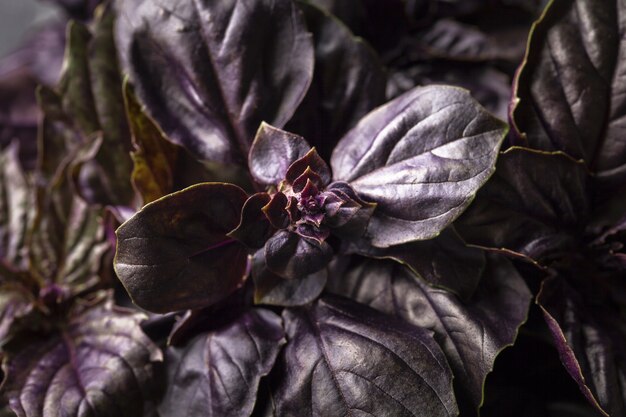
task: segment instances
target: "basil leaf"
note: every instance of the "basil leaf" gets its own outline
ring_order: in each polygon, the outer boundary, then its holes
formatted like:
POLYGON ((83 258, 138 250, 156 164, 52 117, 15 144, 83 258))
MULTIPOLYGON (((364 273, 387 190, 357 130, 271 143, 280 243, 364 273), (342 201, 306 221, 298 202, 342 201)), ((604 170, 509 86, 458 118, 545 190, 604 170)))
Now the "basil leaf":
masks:
POLYGON ((469 300, 463 301, 450 292, 427 285, 407 268, 390 261, 356 258, 344 276, 335 278, 329 285, 331 291, 351 298, 404 320, 422 329, 429 329, 433 331, 447 358, 457 383, 457 395, 476 409, 483 403, 483 388, 487 375, 492 371, 497 355, 506 347, 512 345, 516 338, 518 329, 526 319, 531 298, 531 294, 524 281, 509 262, 501 258, 491 258, 476 292, 469 300))
POLYGON ((262 309, 251 309, 219 328, 198 335, 181 347, 170 347, 166 353, 168 388, 159 407, 159 412, 164 416, 198 417, 211 416, 236 417, 251 414, 255 403, 258 386, 261 378, 269 373, 285 340, 281 318, 270 311, 262 309))
POLYGON ((247 255, 245 247, 226 235, 239 224, 241 210, 247 197, 244 191, 235 185, 219 183, 203 183, 169 195, 147 205, 117 230, 117 250, 115 258, 115 271, 135 303, 144 309, 156 312, 166 312, 208 306, 226 297, 243 283, 246 273, 247 255))
POLYGON ((52 417, 72 415, 115 415, 121 417, 136 417, 142 415, 146 402, 155 399, 158 383, 155 371, 155 363, 162 361, 162 353, 143 333, 139 325, 142 315, 114 307, 110 300, 91 307, 82 307, 85 311, 75 311, 67 323, 42 339, 40 334, 24 337, 5 347, 6 355, 3 360, 3 369, 6 373, 2 388, 9 401, 10 407, 18 417, 52 417))
POLYGON ((120 1, 117 40, 124 67, 135 87, 138 98, 145 104, 149 113, 172 141, 185 147, 198 159, 219 162, 235 162, 245 165, 253 137, 262 120, 280 129, 288 121, 306 93, 312 77, 313 65, 313 46, 300 13, 290 0, 256 0, 244 3, 232 0, 218 2, 203 0, 179 2, 170 6, 145 0, 120 1))
POLYGON ((477 191, 493 172, 498 149, 507 131, 506 125, 486 112, 466 91, 456 88, 440 86, 430 86, 411 90, 367 115, 343 138, 335 149, 331 162, 335 179, 349 182, 362 199, 379 204, 367 228, 373 246, 386 247, 416 240, 423 240, 435 237, 469 205, 477 191))
POLYGON ((272 395, 276 406, 276 414, 282 416, 301 415, 302 410, 313 410, 313 414, 331 417, 356 414, 407 416, 423 415, 431 417, 440 416, 456 416, 458 412, 452 388, 452 376, 444 356, 429 331, 406 324, 349 300, 326 297, 308 307, 287 309, 283 313, 288 342, 280 356, 273 377, 272 395))

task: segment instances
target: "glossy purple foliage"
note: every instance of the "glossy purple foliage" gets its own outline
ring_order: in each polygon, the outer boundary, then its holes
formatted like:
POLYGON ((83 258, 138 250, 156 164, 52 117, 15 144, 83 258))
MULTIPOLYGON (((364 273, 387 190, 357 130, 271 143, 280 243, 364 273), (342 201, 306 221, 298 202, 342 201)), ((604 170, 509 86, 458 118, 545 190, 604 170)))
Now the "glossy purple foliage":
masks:
POLYGON ((626 160, 623 50, 626 4, 617 0, 226 0, 109 0, 54 0, 71 19, 64 30, 46 29, 0 65, 0 417, 114 416, 151 417, 205 416, 252 417, 315 416, 622 416, 626 411, 626 160))

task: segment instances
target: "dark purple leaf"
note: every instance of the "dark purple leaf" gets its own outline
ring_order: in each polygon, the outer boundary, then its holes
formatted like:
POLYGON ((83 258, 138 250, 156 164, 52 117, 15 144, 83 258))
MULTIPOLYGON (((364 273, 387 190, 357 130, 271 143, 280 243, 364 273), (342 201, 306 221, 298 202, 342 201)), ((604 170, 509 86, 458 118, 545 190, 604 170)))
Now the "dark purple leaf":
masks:
POLYGON ((262 209, 270 223, 277 229, 283 229, 287 227, 290 221, 289 214, 286 209, 289 201, 285 195, 281 192, 276 192, 271 198, 270 202, 265 206, 262 209))
POLYGON ((257 249, 263 247, 266 241, 270 238, 274 231, 273 227, 262 210, 272 200, 268 193, 257 193, 248 198, 242 208, 240 221, 238 225, 235 229, 228 233, 228 236, 236 239, 250 248, 257 249))
POLYGON ((368 245, 361 247, 356 246, 351 248, 351 252, 379 259, 392 259, 407 266, 418 276, 431 286, 445 289, 453 292, 465 300, 470 299, 478 285, 484 272, 485 262, 484 252, 478 249, 467 247, 454 230, 447 228, 438 237, 425 241, 418 241, 383 249, 379 248, 374 248, 368 245))
POLYGON ((262 123, 251 146, 250 152, 248 158, 248 165, 251 173, 256 181, 265 185, 277 185, 285 179, 287 171, 292 163, 306 155, 311 148, 305 139, 299 136, 274 127, 266 123, 262 123))
POLYGON ((66 324, 45 337, 34 335, 30 338, 23 337, 6 346, 3 367, 5 374, 2 390, 8 399, 11 407, 18 417, 50 417, 94 415, 113 415, 121 417, 136 417, 142 415, 144 403, 153 399, 158 385, 154 367, 156 362, 162 361, 162 353, 143 333, 139 325, 142 315, 113 307, 112 302, 107 300, 95 306, 80 306, 66 324))
POLYGON ((252 262, 252 268, 251 272, 254 280, 255 289, 254 294, 254 300, 256 304, 260 304, 290 307, 304 305, 314 300, 320 295, 324 288, 327 280, 328 272, 326 268, 320 270, 302 278, 289 279, 285 279, 275 274, 268 269, 265 263, 265 256, 263 251, 259 251, 255 255, 252 262))
POLYGON ((503 153, 499 158, 495 175, 479 193, 475 202, 456 225, 462 236, 470 243, 497 250, 502 249, 543 263, 559 255, 577 248, 578 243, 578 234, 584 229, 584 221, 590 212, 589 201, 590 197, 589 176, 583 164, 572 159, 561 153, 548 153, 519 148, 512 148, 503 153))
POLYGON ((268 240, 265 246, 265 261, 268 269, 272 272, 286 279, 296 279, 303 278, 324 268, 331 260, 333 253, 332 248, 325 242, 320 242, 314 239, 301 236, 294 232, 284 230, 280 230, 268 240))
POLYGON ((365 233, 371 217, 376 208, 376 204, 366 202, 359 198, 353 189, 349 184, 342 182, 335 182, 328 187, 327 200, 325 208, 326 212, 325 219, 325 224, 332 228, 332 232, 336 235, 348 240, 356 240, 362 237, 365 233))
POLYGON ((335 149, 331 162, 335 179, 349 182, 361 198, 378 204, 367 230, 372 246, 383 247, 435 237, 469 205, 479 188, 493 172, 498 149, 507 131, 506 125, 492 116, 473 100, 466 90, 442 86, 432 86, 413 89, 367 115, 341 141, 335 149))
POLYGON ((285 175, 285 178, 288 183, 292 184, 308 170, 309 168, 318 175, 321 180, 323 186, 327 185, 331 179, 331 173, 330 169, 324 160, 320 157, 315 148, 312 148, 303 156, 290 165, 285 175))
MULTIPOLYGON (((287 130, 297 132, 306 138, 311 145, 315 147, 323 158, 329 158, 337 141, 368 112, 384 102, 386 77, 379 58, 369 45, 357 38, 336 18, 324 10, 300 1, 298 4, 303 11, 308 28, 312 32, 315 49, 315 64, 313 81, 303 102, 287 126, 287 130)), ((352 1, 352 7, 359 7, 356 2, 352 1)))
POLYGON ((566 0, 558 2, 551 2, 543 16, 533 27, 526 58, 517 77, 515 107, 511 115, 521 144, 543 150, 561 150, 577 159, 582 159, 600 177, 619 177, 623 183, 626 173, 626 140, 623 134, 625 119, 626 100, 624 92, 626 86, 624 53, 626 47, 621 35, 626 28, 626 22, 621 17, 623 6, 619 1, 587 0, 566 0))
POLYGON ((139 99, 172 141, 185 147, 197 158, 212 161, 245 163, 254 135, 263 120, 279 129, 288 121, 307 91, 313 73, 313 46, 299 11, 290 0, 255 0, 250 2, 191 0, 166 5, 143 0, 132 0, 120 3, 117 30, 118 45, 124 66, 136 88, 139 99))
POLYGON ((309 307, 286 309, 283 314, 288 343, 279 357, 273 377, 272 394, 278 416, 322 415, 328 417, 353 415, 426 416, 456 416, 458 411, 452 388, 452 376, 443 354, 429 331, 409 325, 348 300, 329 297, 317 302, 309 307))
MULTIPOLYGON (((537 299, 553 337, 562 362, 568 372, 578 385, 585 398, 605 416, 618 416, 626 414, 626 364, 624 354, 626 350, 626 328, 618 310, 614 310, 607 301, 595 306, 592 294, 597 291, 587 291, 581 292, 570 284, 571 276, 553 276, 544 281, 537 299)), ((619 276, 617 286, 623 286, 623 276, 619 276)))
POLYGON ((507 75, 491 66, 484 64, 471 66, 446 62, 419 62, 406 69, 402 69, 390 75, 387 90, 388 97, 395 97, 417 85, 447 84, 461 87, 469 90, 473 97, 496 116, 502 119, 506 119, 508 115, 508 109, 511 97, 510 79, 507 75))
POLYGON ((200 334, 181 347, 171 347, 167 350, 166 357, 168 380, 168 388, 159 407, 162 416, 175 417, 198 417, 213 416, 228 417, 249 416, 253 409, 260 379, 269 373, 285 340, 281 317, 267 310, 261 309, 252 309, 225 325, 209 332, 200 334))
POLYGON ((157 312, 166 312, 207 306, 224 298, 241 285, 245 279, 247 254, 244 246, 226 235, 239 224, 241 210, 247 197, 244 191, 235 185, 219 183, 203 183, 169 195, 147 205, 117 230, 117 251, 115 261, 115 271, 135 303, 146 310, 157 312))
POLYGON ((396 316, 422 329, 432 329, 443 350, 458 382, 459 397, 469 401, 477 409, 483 402, 483 386, 487 375, 493 368, 496 357, 504 348, 513 344, 519 327, 526 319, 531 295, 523 280, 509 262, 504 259, 491 259, 479 286, 471 299, 463 302, 452 293, 426 285, 408 269, 392 261, 356 259, 354 264, 343 277, 336 277, 328 284, 331 291, 344 295, 382 311, 396 316))

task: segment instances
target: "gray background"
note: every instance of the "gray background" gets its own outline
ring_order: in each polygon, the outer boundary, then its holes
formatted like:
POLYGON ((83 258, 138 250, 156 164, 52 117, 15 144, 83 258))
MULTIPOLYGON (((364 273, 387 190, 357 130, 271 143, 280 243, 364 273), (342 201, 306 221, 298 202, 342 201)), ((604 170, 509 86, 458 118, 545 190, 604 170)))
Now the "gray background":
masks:
POLYGON ((53 19, 58 15, 58 11, 56 7, 43 1, 33 0, 0 0, 0 57, 4 56, 17 47, 22 39, 37 25, 49 19, 53 19))

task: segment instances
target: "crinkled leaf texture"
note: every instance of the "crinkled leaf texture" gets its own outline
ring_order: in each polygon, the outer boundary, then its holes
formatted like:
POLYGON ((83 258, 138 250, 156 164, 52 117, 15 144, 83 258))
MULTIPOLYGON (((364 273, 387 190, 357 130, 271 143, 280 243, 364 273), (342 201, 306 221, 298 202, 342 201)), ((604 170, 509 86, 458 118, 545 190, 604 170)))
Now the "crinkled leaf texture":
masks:
POLYGON ((471 299, 463 301, 450 292, 428 286, 407 268, 389 260, 364 260, 358 257, 352 267, 348 269, 343 277, 337 277, 329 283, 330 290, 402 319, 422 329, 431 329, 435 334, 435 339, 439 342, 455 376, 455 384, 460 401, 469 402, 476 410, 483 402, 483 385, 488 374, 493 368, 496 357, 507 346, 512 345, 516 338, 518 329, 526 319, 531 297, 531 293, 521 277, 506 259, 491 258, 479 286, 471 299))
POLYGON ((307 307, 286 309, 283 313, 288 342, 279 357, 276 370, 272 374, 272 395, 278 416, 311 416, 342 417, 347 415, 440 416, 456 416, 458 411, 452 388, 452 376, 443 354, 429 331, 406 324, 347 299, 326 297, 307 307))
MULTIPOLYGON (((605 416, 620 416, 626 414, 626 359, 623 354, 626 350, 626 330, 618 312, 611 308, 608 302, 601 306, 593 306, 588 292, 581 292, 569 284, 570 278, 562 274, 547 278, 543 283, 537 301, 542 310, 564 367, 578 385, 586 399, 605 416)), ((623 287, 623 277, 618 275, 616 285, 623 287)))
POLYGON ((484 250, 468 247, 450 226, 435 238, 424 241, 417 241, 387 248, 375 248, 368 245, 350 247, 349 252, 356 253, 373 258, 386 259, 392 259, 406 265, 422 279, 430 285, 452 291, 464 299, 469 299, 476 289, 484 272, 485 262, 484 250))
POLYGON ((162 353, 143 333, 139 325, 142 315, 113 307, 111 301, 107 300, 72 316, 67 323, 45 337, 36 334, 31 337, 23 337, 7 346, 3 364, 5 375, 2 390, 9 400, 11 407, 18 417, 104 416, 130 417, 141 416, 144 409, 144 403, 154 398, 157 381, 155 377, 155 363, 162 361, 162 353))
POLYGON ((255 132, 261 122, 265 121, 280 128, 289 120, 306 93, 312 78, 313 66, 313 45, 300 12, 291 0, 216 1, 194 0, 166 4, 145 0, 125 0, 119 3, 119 18, 117 28, 117 42, 124 67, 135 87, 139 99, 171 140, 185 147, 198 159, 220 162, 238 162, 244 164, 255 132))
POLYGON ((169 195, 147 205, 117 230, 117 250, 115 260, 115 271, 135 303, 146 310, 157 312, 166 312, 207 306, 224 298, 240 286, 246 277, 247 253, 243 245, 228 237, 227 233, 239 224, 241 209, 247 197, 244 191, 232 184, 216 183, 202 183, 169 195))
POLYGON ((200 334, 181 347, 170 347, 166 354, 168 381, 168 388, 159 407, 160 415, 170 417, 227 417, 250 416, 254 406, 260 379, 269 373, 281 348, 285 341, 281 318, 270 311, 262 309, 251 309, 224 325, 208 332, 200 334))
POLYGON ((378 204, 367 230, 372 246, 386 247, 416 240, 423 240, 435 237, 469 205, 477 191, 493 172, 499 147, 507 131, 507 126, 484 110, 466 91, 458 88, 441 86, 428 86, 412 90, 368 114, 338 144, 332 156, 331 163, 335 179, 349 182, 361 198, 378 204))
POLYGON ((547 261, 577 248, 579 244, 579 235, 584 229, 584 223, 590 212, 590 177, 584 165, 560 152, 550 153, 521 148, 510 148, 499 157, 495 176, 479 191, 475 202, 455 225, 461 234, 469 243, 500 250, 541 262, 547 261))
POLYGON ((525 61, 519 73, 516 85, 516 105, 512 113, 514 124, 523 144, 542 150, 561 150, 575 158, 584 159, 587 164, 600 178, 623 182, 626 175, 626 138, 623 133, 626 121, 626 62, 626 40, 622 35, 626 27, 626 11, 623 2, 614 0, 565 0, 551 2, 541 18, 533 27, 525 61))

